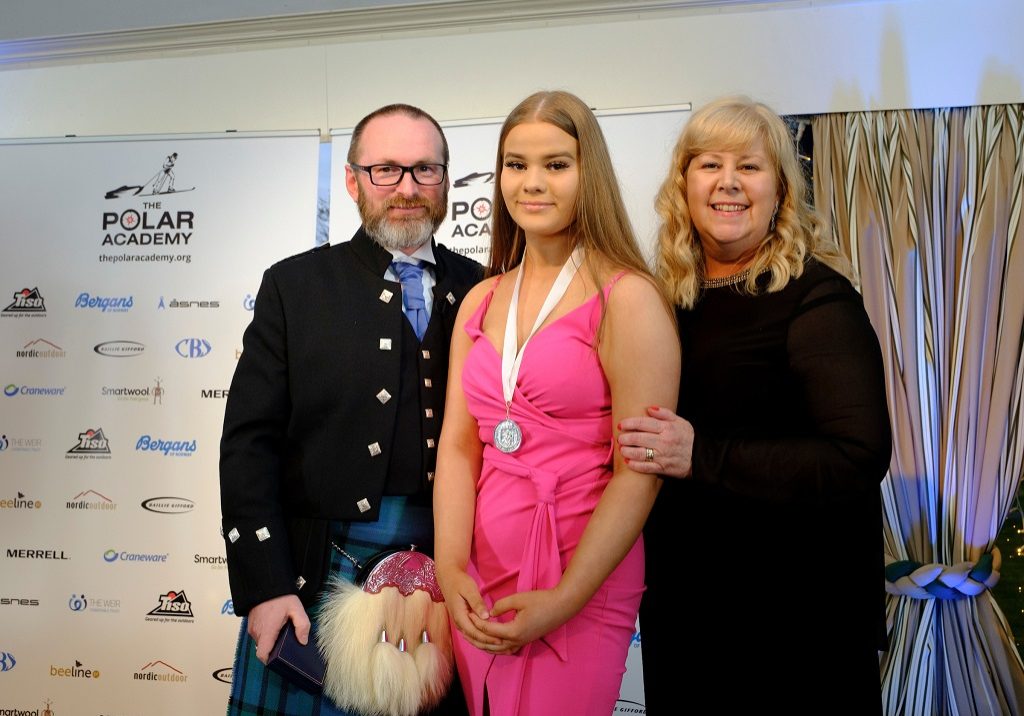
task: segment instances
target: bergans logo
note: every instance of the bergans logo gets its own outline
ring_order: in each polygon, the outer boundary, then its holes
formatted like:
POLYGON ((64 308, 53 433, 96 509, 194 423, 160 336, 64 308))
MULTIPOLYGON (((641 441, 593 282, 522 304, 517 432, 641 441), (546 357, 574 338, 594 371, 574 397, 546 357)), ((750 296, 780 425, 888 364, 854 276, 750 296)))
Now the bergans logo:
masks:
POLYGON ((107 297, 91 295, 87 292, 83 292, 75 299, 74 308, 96 309, 103 313, 111 312, 114 313, 121 313, 126 312, 132 309, 134 304, 133 296, 107 297))
POLYGON ((71 458, 109 459, 111 455, 109 442, 101 428, 90 429, 79 434, 77 444, 66 452, 65 457, 71 458))
POLYGON ((100 343, 93 347, 94 352, 105 357, 132 357, 141 354, 145 349, 145 345, 139 342, 127 340, 117 340, 100 343))
POLYGON ((169 592, 158 596, 158 605, 147 613, 146 621, 167 622, 185 622, 190 623, 194 622, 192 606, 183 590, 169 592))
POLYGON ((175 683, 181 684, 186 682, 188 677, 184 672, 164 661, 160 660, 147 663, 132 675, 135 680, 149 682, 156 684, 175 683))
POLYGON ((143 435, 138 438, 135 448, 137 452, 157 452, 161 453, 165 456, 188 457, 192 456, 197 450, 197 442, 195 439, 171 440, 153 437, 149 435, 143 435))
POLYGON ((176 497, 154 497, 143 501, 140 506, 147 511, 162 514, 183 514, 192 511, 195 506, 194 502, 186 498, 176 497))
POLYGON ((0 316, 7 317, 30 316, 45 316, 46 312, 45 301, 38 288, 36 287, 31 289, 25 288, 18 291, 13 294, 13 301, 9 304, 0 312, 0 316))

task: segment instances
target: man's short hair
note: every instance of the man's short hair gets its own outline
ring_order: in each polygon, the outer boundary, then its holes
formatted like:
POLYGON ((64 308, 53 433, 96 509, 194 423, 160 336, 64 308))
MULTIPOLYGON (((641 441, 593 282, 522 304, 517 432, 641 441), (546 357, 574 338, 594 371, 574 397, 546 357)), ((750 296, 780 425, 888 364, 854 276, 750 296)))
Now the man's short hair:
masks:
POLYGON ((416 119, 424 119, 430 122, 437 130, 442 141, 443 153, 443 162, 446 166, 449 162, 449 149, 447 140, 441 127, 433 117, 418 107, 401 103, 395 103, 380 108, 372 112, 359 121, 352 133, 350 145, 347 156, 347 163, 354 163, 358 154, 359 144, 365 128, 373 119, 384 116, 397 115, 404 115, 416 119))

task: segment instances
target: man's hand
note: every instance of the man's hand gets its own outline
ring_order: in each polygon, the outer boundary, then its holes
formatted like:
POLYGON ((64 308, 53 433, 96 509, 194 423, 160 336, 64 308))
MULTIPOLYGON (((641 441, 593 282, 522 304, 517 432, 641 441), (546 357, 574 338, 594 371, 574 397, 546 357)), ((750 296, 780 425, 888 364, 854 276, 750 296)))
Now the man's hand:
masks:
POLYGON ((289 619, 292 621, 298 641, 303 645, 307 644, 310 627, 310 621, 302 604, 297 595, 285 595, 261 603, 252 608, 248 616, 248 632, 256 647, 256 655, 259 661, 265 665, 281 630, 289 619))

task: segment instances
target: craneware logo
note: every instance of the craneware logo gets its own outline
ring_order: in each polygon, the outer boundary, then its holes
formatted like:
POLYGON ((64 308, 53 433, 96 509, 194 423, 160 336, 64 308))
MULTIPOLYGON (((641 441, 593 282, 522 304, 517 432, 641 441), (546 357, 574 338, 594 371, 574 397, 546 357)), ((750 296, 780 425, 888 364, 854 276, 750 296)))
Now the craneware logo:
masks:
POLYGON ((160 660, 147 663, 137 671, 133 675, 134 680, 154 682, 155 683, 185 683, 188 677, 185 673, 164 661, 160 660))
POLYGON ((140 506, 147 511, 162 514, 183 514, 192 511, 195 506, 193 501, 186 498, 176 497, 154 497, 143 501, 140 506))
POLYGON ((65 350, 56 344, 41 338, 37 338, 25 344, 23 348, 15 352, 15 358, 49 359, 65 358, 66 354, 65 350))
POLYGON ((158 605, 147 613, 146 621, 167 622, 185 622, 190 623, 195 622, 191 604, 183 590, 173 591, 158 596, 158 605))
POLYGON ((61 667, 54 665, 50 666, 50 677, 71 678, 100 679, 100 670, 85 668, 82 662, 76 660, 74 667, 61 667))
POLYGON ((0 509, 13 509, 38 510, 42 508, 43 504, 41 500, 34 500, 30 498, 26 499, 25 494, 18 491, 15 498, 0 499, 0 509))
POLYGON ((138 553, 108 549, 103 554, 103 560, 111 564, 118 561, 129 562, 167 563, 169 558, 169 553, 138 553))
POLYGON ((200 338, 184 338, 175 343, 175 352, 180 356, 184 358, 201 358, 207 356, 212 350, 212 346, 208 340, 200 338))
POLYGON ((109 443, 102 428, 95 429, 88 429, 84 432, 79 434, 77 444, 66 452, 65 458, 78 458, 109 459, 111 455, 109 443))
POLYGON ((213 672, 212 673, 213 678, 223 683, 230 684, 232 683, 233 675, 233 667, 226 667, 213 672))
POLYGON ((139 342, 127 340, 115 340, 97 344, 93 350, 99 355, 106 357, 130 357, 140 355, 145 349, 145 345, 139 342))
POLYGON ((112 511, 117 510, 117 504, 109 498, 94 490, 90 489, 79 493, 66 502, 66 509, 75 510, 112 511))
POLYGON ((27 316, 46 316, 45 301, 37 287, 30 289, 26 287, 16 292, 12 296, 14 300, 0 312, 0 316, 6 317, 27 316))
POLYGON ((33 397, 61 397, 65 395, 66 386, 39 386, 19 385, 11 383, 4 387, 4 394, 8 397, 22 396, 33 397))

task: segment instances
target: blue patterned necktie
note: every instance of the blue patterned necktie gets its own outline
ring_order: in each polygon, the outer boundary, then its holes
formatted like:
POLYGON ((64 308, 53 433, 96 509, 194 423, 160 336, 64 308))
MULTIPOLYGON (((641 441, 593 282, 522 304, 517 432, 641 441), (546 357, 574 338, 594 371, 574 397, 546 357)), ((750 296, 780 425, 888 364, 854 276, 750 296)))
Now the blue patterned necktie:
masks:
POLYGON ((428 321, 422 282, 423 268, 421 264, 414 264, 402 261, 396 261, 391 264, 392 271, 397 275, 402 285, 403 308, 406 316, 410 322, 418 339, 422 340, 426 330, 428 321))

